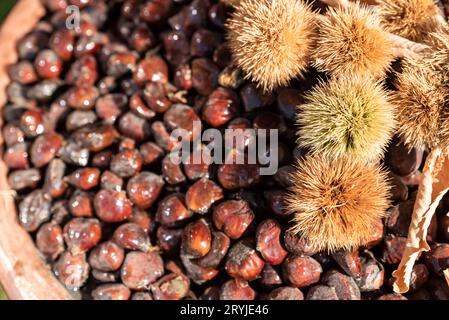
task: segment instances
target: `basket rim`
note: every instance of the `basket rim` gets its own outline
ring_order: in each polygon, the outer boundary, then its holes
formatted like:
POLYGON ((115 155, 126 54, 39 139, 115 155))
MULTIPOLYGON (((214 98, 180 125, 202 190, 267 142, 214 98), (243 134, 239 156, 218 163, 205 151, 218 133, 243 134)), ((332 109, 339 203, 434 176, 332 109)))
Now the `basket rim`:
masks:
MULTIPOLYGON (((74 298, 54 276, 50 268, 43 260, 29 234, 18 224, 15 203, 7 179, 7 169, 3 160, 3 138, 0 132, 0 254, 0 281, 9 298, 13 300, 69 300, 74 298)), ((8 76, 7 67, 17 61, 16 43, 29 32, 30 32, 44 14, 45 10, 40 0, 19 0, 11 10, 0 28, 0 75, 0 111, 7 101, 6 89, 10 81, 8 76)), ((0 126, 4 125, 2 119, 0 119, 0 126)))

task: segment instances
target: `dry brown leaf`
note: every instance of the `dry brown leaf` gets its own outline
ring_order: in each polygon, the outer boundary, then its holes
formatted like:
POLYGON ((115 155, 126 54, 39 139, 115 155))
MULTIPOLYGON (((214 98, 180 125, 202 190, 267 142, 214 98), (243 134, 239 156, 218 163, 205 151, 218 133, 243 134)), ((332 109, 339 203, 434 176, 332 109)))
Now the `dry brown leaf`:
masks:
POLYGON ((410 224, 407 242, 402 258, 397 270, 392 273, 395 278, 393 288, 396 293, 403 293, 408 291, 411 277, 412 269, 421 252, 431 250, 426 240, 429 225, 437 207, 443 197, 449 189, 449 157, 447 153, 443 153, 441 149, 435 148, 428 156, 423 170, 417 196, 415 202, 412 220, 410 224))
POLYGON ((446 281, 449 287, 449 269, 447 269, 443 271, 446 281))

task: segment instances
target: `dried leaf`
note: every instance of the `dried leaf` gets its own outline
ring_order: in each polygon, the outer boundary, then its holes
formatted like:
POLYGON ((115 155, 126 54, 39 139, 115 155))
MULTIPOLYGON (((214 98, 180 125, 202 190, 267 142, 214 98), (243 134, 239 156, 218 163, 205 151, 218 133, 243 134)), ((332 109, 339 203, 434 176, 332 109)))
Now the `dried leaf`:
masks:
POLYGON ((392 273, 395 278, 393 288, 396 293, 403 293, 408 291, 411 277, 412 269, 421 252, 431 250, 426 240, 427 233, 431 220, 440 201, 449 189, 449 158, 447 153, 443 153, 441 149, 435 148, 427 157, 413 211, 412 220, 410 224, 407 242, 401 262, 397 270, 392 273))
POLYGON ((449 287, 449 269, 447 269, 443 271, 446 281, 449 287))

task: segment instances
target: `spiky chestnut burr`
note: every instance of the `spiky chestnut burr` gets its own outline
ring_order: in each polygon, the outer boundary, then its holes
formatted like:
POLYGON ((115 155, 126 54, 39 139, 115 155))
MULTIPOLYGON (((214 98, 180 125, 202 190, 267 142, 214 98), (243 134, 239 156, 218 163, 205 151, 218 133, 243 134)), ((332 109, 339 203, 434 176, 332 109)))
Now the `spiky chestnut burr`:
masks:
POLYGON ((398 74, 396 81, 397 92, 392 96, 397 106, 398 133, 409 147, 422 148, 426 146, 432 148, 439 145, 449 138, 449 128, 442 123, 448 124, 447 121, 442 121, 445 113, 447 113, 446 102, 449 96, 447 88, 441 86, 441 77, 433 72, 418 67, 409 63, 404 66, 402 73, 398 74))
MULTIPOLYGON (((435 32, 429 33, 428 40, 429 48, 423 52, 422 57, 415 62, 419 67, 425 67, 428 69, 433 70, 443 75, 447 75, 447 67, 449 63, 449 25, 440 28, 435 32)), ((449 81, 445 76, 443 80, 449 81)))
POLYGON ((387 35, 380 27, 380 21, 377 15, 371 9, 364 5, 351 4, 344 7, 330 8, 320 20, 319 27, 319 34, 316 47, 313 53, 315 67, 320 71, 329 73, 337 76, 358 74, 356 75, 372 76, 378 78, 383 76, 389 68, 394 57, 393 44, 387 35))
MULTIPOLYGON (((391 49, 395 57, 400 58, 419 58, 423 51, 430 49, 427 45, 419 43, 412 41, 400 36, 384 31, 385 36, 390 40, 393 45, 391 49)), ((335 8, 347 8, 353 5, 358 5, 361 3, 352 3, 348 0, 320 0, 322 3, 335 8)), ((363 4, 370 5, 371 10, 376 11, 377 7, 372 6, 378 4, 376 0, 362 0, 363 4)), ((441 14, 437 18, 442 25, 448 25, 441 14)))
POLYGON ((297 163, 297 168, 292 177, 294 184, 286 200, 287 209, 294 213, 293 224, 291 230, 300 235, 311 245, 323 250, 331 252, 341 249, 352 250, 364 244, 371 234, 372 227, 379 219, 383 217, 389 205, 389 185, 384 171, 376 164, 366 164, 355 159, 344 157, 332 159, 320 156, 309 156, 297 163))
POLYGON ((449 60, 449 34, 445 32, 431 33, 429 38, 435 49, 429 50, 420 60, 407 59, 403 62, 402 71, 397 73, 395 84, 397 90, 392 96, 397 109, 398 133, 409 147, 423 148, 424 147, 445 149, 449 147, 449 98, 449 74, 447 67, 449 60))
POLYGON ((441 23, 441 17, 440 8, 436 5, 434 0, 378 0, 377 12, 380 18, 381 24, 385 30, 414 41, 421 42, 426 41, 430 33, 436 31, 441 23))
POLYGON ((298 144, 302 147, 308 148, 314 154, 321 154, 332 157, 339 157, 343 155, 351 155, 369 161, 377 159, 381 156, 392 134, 395 124, 394 107, 390 104, 389 97, 380 82, 367 78, 353 76, 334 78, 326 83, 322 82, 312 89, 306 96, 306 102, 298 107, 297 122, 299 126, 298 137, 298 144))
POLYGON ((274 88, 287 85, 291 79, 302 76, 308 65, 313 39, 313 35, 315 28, 315 16, 310 7, 299 0, 242 0, 235 8, 227 24, 229 46, 236 66, 243 70, 246 78, 255 82, 262 88, 267 91, 273 90, 274 88))

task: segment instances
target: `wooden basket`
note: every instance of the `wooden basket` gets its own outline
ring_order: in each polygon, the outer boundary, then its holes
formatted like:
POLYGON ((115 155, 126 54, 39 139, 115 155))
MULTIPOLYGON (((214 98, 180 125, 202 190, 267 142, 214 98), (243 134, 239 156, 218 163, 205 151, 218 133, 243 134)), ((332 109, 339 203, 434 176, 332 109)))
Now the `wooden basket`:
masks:
MULTIPOLYGON (((7 169, 3 161, 3 155, 0 154, 0 276, 0 280, 10 299, 19 300, 53 300, 72 299, 71 295, 53 275, 50 269, 43 260, 28 233, 19 225, 13 196, 10 193, 10 189, 7 180, 7 169)), ((5 104, 6 100, 5 90, 9 82, 7 71, 7 66, 17 61, 16 43, 34 27, 44 13, 44 9, 39 0, 20 0, 9 15, 0 30, 0 108, 5 104)), ((3 138, 0 133, 0 149, 3 150, 3 138)))
MULTIPOLYGON (((74 299, 71 295, 55 277, 49 267, 43 260, 28 233, 19 225, 13 196, 10 192, 7 179, 7 169, 2 160, 2 154, 0 154, 0 282, 5 289, 10 299, 22 300, 51 300, 74 299)), ((17 61, 16 43, 33 28, 45 12, 40 0, 20 0, 9 15, 0 30, 0 108, 5 104, 6 100, 5 90, 9 82, 7 71, 7 66, 17 61)), ((3 139, 0 133, 0 150, 3 150, 3 139)), ((364 2, 374 4, 377 0, 363 0, 364 2)))

